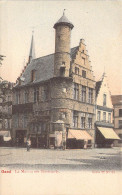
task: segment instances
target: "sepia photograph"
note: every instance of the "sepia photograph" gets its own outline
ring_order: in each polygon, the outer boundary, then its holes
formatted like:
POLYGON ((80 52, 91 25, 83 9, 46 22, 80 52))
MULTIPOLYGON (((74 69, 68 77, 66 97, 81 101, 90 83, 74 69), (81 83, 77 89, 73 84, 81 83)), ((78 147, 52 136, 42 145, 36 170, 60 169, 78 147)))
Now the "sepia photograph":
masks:
POLYGON ((109 195, 122 195, 121 181, 122 177, 122 1, 90 1, 86 0, 74 1, 69 0, 59 1, 45 1, 41 0, 17 1, 12 1, 2 0, 0 3, 0 195, 109 195))

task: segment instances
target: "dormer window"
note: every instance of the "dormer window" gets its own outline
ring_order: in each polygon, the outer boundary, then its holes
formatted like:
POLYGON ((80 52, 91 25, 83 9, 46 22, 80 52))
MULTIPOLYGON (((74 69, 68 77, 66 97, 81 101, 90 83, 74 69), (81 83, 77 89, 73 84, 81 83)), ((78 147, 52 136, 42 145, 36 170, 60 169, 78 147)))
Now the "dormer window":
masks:
POLYGON ((31 73, 31 81, 32 83, 35 79, 35 70, 32 70, 31 73))

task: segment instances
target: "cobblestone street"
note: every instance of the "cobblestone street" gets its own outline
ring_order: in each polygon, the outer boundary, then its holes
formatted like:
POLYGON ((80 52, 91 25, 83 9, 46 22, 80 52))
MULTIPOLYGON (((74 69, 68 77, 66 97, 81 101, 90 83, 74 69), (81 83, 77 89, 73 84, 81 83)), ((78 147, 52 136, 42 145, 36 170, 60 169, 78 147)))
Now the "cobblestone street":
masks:
POLYGON ((5 167, 13 169, 35 169, 56 170, 68 170, 72 171, 83 170, 113 170, 111 171, 121 170, 121 152, 122 152, 120 148, 104 149, 89 149, 85 150, 81 149, 77 150, 64 150, 66 151, 58 150, 36 149, 32 149, 28 152, 27 153, 26 148, 0 148, 0 166, 1 168, 5 167))

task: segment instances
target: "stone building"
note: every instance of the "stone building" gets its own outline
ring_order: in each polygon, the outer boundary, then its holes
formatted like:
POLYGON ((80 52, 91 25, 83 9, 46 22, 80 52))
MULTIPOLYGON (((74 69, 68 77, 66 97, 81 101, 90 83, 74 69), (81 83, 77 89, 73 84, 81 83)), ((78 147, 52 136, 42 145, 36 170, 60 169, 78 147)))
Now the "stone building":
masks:
POLYGON ((11 126, 12 120, 12 91, 13 83, 11 83, 7 81, 1 80, 0 83, 0 146, 2 146, 6 144, 6 143, 8 143, 6 142, 11 140, 11 132, 12 124, 11 126))
POLYGON ((55 53, 35 59, 34 55, 33 40, 33 35, 32 38, 29 60, 24 70, 18 80, 13 90, 13 131, 12 136, 14 141, 19 140, 19 144, 23 145, 28 135, 31 139, 32 147, 51 147, 84 148, 94 146, 94 137, 95 107, 95 81, 89 59, 85 44, 83 39, 81 39, 79 45, 73 48, 70 48, 71 36, 71 32, 74 26, 66 17, 63 12, 63 16, 54 24, 55 34, 55 53))
POLYGON ((122 95, 112 95, 112 102, 114 110, 113 114, 114 124, 114 130, 120 138, 121 139, 115 142, 115 146, 122 146, 122 95))
POLYGON ((113 145, 114 141, 119 139, 119 138, 113 129, 114 126, 113 121, 113 107, 111 99, 111 95, 108 87, 106 74, 104 73, 101 80, 97 82, 96 83, 96 121, 95 125, 96 131, 95 130, 96 134, 96 146, 99 147, 110 147, 113 145))

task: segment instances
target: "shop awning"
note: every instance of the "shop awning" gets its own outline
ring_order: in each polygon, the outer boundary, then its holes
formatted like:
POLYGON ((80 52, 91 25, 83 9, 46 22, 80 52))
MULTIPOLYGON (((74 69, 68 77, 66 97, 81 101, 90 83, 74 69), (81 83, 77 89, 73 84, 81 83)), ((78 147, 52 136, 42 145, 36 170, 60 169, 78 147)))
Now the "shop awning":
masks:
POLYGON ((112 128, 98 127, 97 127, 100 132, 101 132, 105 139, 117 139, 115 140, 120 139, 113 129, 112 128))
POLYGON ((6 141, 10 141, 11 139, 10 131, 0 131, 0 136, 3 136, 3 140, 6 141))
POLYGON ((68 138, 71 139, 76 138, 74 139, 81 140, 92 140, 93 138, 84 130, 75 130, 69 129, 68 134, 68 138))

